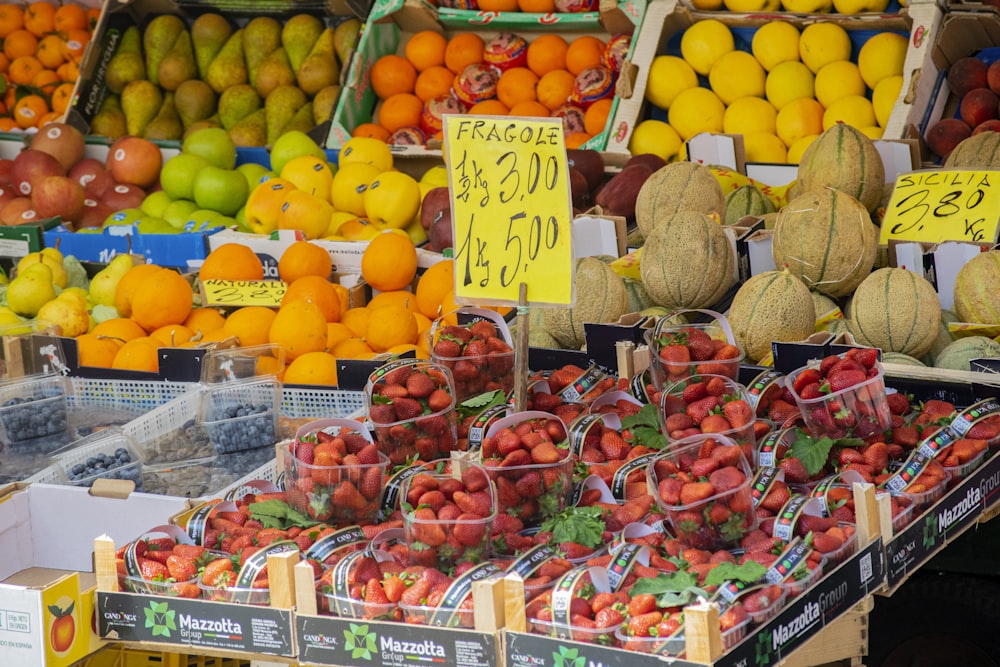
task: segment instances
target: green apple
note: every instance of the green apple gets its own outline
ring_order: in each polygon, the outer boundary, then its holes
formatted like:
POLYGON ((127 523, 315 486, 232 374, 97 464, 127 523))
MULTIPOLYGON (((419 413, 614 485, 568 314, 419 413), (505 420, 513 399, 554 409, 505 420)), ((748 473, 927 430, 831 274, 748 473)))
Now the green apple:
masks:
POLYGON ((274 142, 270 153, 271 171, 276 174, 280 174, 285 164, 292 159, 305 155, 311 155, 326 161, 327 156, 319 145, 303 131, 293 130, 283 134, 274 142))
POLYGON ((223 169, 212 166, 207 166, 202 169, 195 178, 194 185, 194 201, 200 208, 216 211, 227 216, 235 215, 238 210, 246 204, 249 191, 247 181, 243 174, 233 169, 223 169))
POLYGON ((150 216, 144 218, 138 222, 137 229, 144 234, 175 234, 179 232, 176 228, 163 218, 150 216))
POLYGON ((185 137, 182 146, 182 153, 198 155, 204 158, 213 165, 221 169, 234 169, 236 162, 236 147, 226 130, 218 127, 197 129, 185 137))
POLYGON ((132 225, 137 223, 147 215, 139 208, 127 208, 112 214, 106 219, 103 226, 132 225))
POLYGON ((222 226, 227 227, 236 223, 233 218, 224 215, 215 210, 203 209, 199 209, 190 214, 184 226, 185 231, 202 231, 209 228, 222 226))
POLYGON ((198 205, 193 201, 185 199, 180 199, 173 202, 165 209, 160 217, 164 219, 172 225, 178 230, 183 230, 185 223, 193 212, 199 209, 198 205))
POLYGON ((250 192, 260 183, 275 176, 275 175, 262 165, 255 163, 244 163, 235 169, 243 174, 247 181, 250 192))
POLYGON ((158 217, 162 217, 164 211, 174 199, 166 192, 161 190, 147 195, 140 207, 144 212, 150 216, 158 217))
POLYGON ((160 182, 164 191, 168 193, 173 200, 193 199, 193 184, 196 176, 202 168, 210 165, 210 161, 199 155, 181 153, 169 159, 162 167, 160 177, 160 182))
POLYGON ((246 233, 253 233, 253 230, 249 226, 246 219, 246 207, 242 207, 234 217, 236 226, 236 231, 246 233))

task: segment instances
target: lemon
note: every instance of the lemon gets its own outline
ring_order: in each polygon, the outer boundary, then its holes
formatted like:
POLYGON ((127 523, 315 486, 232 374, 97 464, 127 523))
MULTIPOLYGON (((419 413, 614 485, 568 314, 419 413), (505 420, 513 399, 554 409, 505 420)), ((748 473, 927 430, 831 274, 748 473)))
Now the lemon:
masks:
POLYGON ((442 165, 437 165, 427 170, 420 179, 421 183, 427 184, 433 187, 448 187, 448 172, 446 167, 442 165))
POLYGON ((720 10, 723 6, 722 0, 691 0, 691 4, 696 10, 709 11, 720 10))
POLYGON ((680 136, 675 129, 665 122, 658 120, 649 119, 641 122, 636 126, 630 139, 628 149, 633 156, 645 153, 651 153, 657 155, 666 161, 670 161, 677 154, 681 147, 682 141, 680 136))
POLYGON ((751 96, 764 97, 766 73, 758 61, 748 52, 734 50, 722 55, 713 65, 709 74, 709 81, 712 89, 726 105, 742 97, 751 96))
POLYGON ((336 235, 340 236, 349 241, 368 240, 378 235, 382 230, 377 226, 372 224, 364 218, 354 218, 343 223, 338 227, 336 235))
POLYGON ((782 5, 785 11, 806 14, 818 14, 827 13, 831 11, 833 4, 832 0, 782 0, 782 5))
POLYGON ((762 163, 785 163, 787 151, 785 146, 781 139, 773 133, 763 132, 756 132, 744 135, 743 139, 746 161, 762 163))
POLYGON ((381 174, 369 184, 363 195, 363 206, 369 220, 374 224, 393 229, 403 229, 411 223, 419 210, 422 198, 420 188, 416 180, 406 174, 395 171, 389 171, 381 174))
POLYGON ((875 86, 883 79, 892 76, 902 75, 908 43, 908 39, 896 33, 882 32, 873 36, 862 46, 858 55, 858 65, 861 76, 868 87, 874 90, 875 86))
POLYGON ((777 111, 771 103, 759 97, 743 97, 732 102, 726 109, 723 120, 723 132, 730 134, 748 134, 756 132, 774 133, 776 128, 776 121, 777 111))
POLYGON ((823 130, 823 109, 819 102, 811 98, 800 98, 789 103, 778 112, 776 123, 777 134, 786 146, 790 147, 802 137, 820 134, 823 130))
POLYGON ((765 94, 768 101, 779 111, 790 102, 797 99, 814 97, 814 74, 802 63, 798 61, 788 61, 778 65, 768 73, 765 83, 765 94))
POLYGON ((872 95, 872 103, 876 117, 879 126, 885 128, 902 88, 903 80, 903 75, 896 75, 881 79, 874 89, 872 95))
POLYGON ((865 95, 866 91, 865 83, 861 76, 858 66, 852 62, 844 60, 829 63, 821 68, 815 75, 815 97, 824 107, 828 107, 834 102, 842 97, 857 95, 865 95))
POLYGON ((668 109, 676 96, 682 91, 699 85, 697 75, 689 63, 679 57, 662 55, 655 57, 650 66, 645 95, 647 100, 661 109, 668 109))
POLYGON ((780 63, 791 61, 799 61, 799 30, 793 24, 783 21, 775 21, 761 26, 755 33, 752 39, 751 50, 754 56, 765 70, 769 72, 780 63))
MULTIPOLYGON (((833 0, 834 7, 838 13, 846 16, 861 13, 881 13, 885 12, 889 4, 889 0, 833 0)), ((906 6, 907 2, 901 2, 901 6, 906 6)))
POLYGON ((792 164, 798 164, 801 160, 801 158, 805 151, 819 136, 819 134, 812 134, 800 138, 793 143, 788 149, 786 159, 787 163, 792 164))
POLYGON ((727 9, 732 12, 743 12, 776 11, 780 9, 780 0, 723 0, 727 9))
POLYGON ((668 121, 685 142, 700 132, 709 132, 718 133, 722 131, 725 106, 715 93, 705 88, 698 87, 682 91, 675 99, 668 112, 668 121))
POLYGON ((280 178, 287 180, 297 188, 303 190, 324 201, 330 201, 330 191, 333 179, 333 173, 326 161, 311 155, 304 155, 292 159, 285 163, 280 174, 280 178))
POLYGON ((863 96, 847 96, 836 101, 823 113, 823 130, 827 129, 836 123, 841 122, 859 129, 864 127, 878 125, 871 102, 863 96))
POLYGON ((371 164, 357 162, 355 163, 341 164, 339 169, 332 182, 331 191, 331 202, 337 210, 350 212, 357 216, 365 216, 364 197, 367 186, 381 174, 381 170, 371 164))
POLYGON ((807 26, 800 35, 799 46, 800 57, 803 63, 814 73, 818 72, 823 66, 831 62, 850 59, 851 51, 851 42, 847 31, 839 25, 831 22, 819 22, 807 26))
POLYGON ((880 140, 883 136, 883 128, 876 126, 869 126, 863 127, 858 129, 869 138, 873 140, 880 140))
POLYGON ((707 76, 716 60, 724 54, 734 50, 735 45, 733 36, 728 26, 716 19, 707 19, 698 21, 684 31, 680 47, 683 58, 699 74, 707 76))
POLYGON ((354 137, 347 141, 340 150, 338 156, 338 165, 342 168, 345 164, 358 163, 364 163, 374 166, 380 172, 387 171, 393 168, 393 157, 388 145, 383 141, 367 137, 354 137))

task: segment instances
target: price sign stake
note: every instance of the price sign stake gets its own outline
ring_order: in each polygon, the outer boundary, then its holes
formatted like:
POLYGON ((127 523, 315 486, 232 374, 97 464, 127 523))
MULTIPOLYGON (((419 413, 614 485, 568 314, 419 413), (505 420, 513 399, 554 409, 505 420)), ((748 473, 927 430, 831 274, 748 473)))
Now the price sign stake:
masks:
POLYGON ((273 280, 253 281, 240 281, 216 279, 200 281, 203 298, 203 302, 206 306, 237 307, 250 306, 279 307, 287 288, 285 282, 273 280))
POLYGON ((899 175, 895 182, 894 189, 881 226, 880 243, 884 245, 891 239, 933 243, 956 241, 995 243, 1000 221, 1000 171, 974 170, 943 170, 939 171, 919 171, 899 175))

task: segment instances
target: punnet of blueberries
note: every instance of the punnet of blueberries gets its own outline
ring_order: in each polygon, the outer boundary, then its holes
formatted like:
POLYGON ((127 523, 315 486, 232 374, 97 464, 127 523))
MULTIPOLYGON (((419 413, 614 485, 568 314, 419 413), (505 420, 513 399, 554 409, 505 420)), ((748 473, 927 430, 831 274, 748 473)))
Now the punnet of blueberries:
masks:
POLYGON ((137 491, 142 489, 141 469, 139 464, 125 447, 119 447, 111 453, 96 453, 87 457, 83 462, 72 465, 65 471, 69 480, 72 484, 90 486, 97 478, 131 480, 135 483, 137 491))
POLYGON ((216 453, 226 454, 273 445, 277 441, 275 425, 275 417, 272 405, 247 402, 220 402, 211 406, 205 426, 216 453))
POLYGON ((15 443, 65 432, 67 428, 67 404, 64 394, 46 395, 42 394, 34 397, 14 397, 4 401, 0 410, 0 420, 8 441, 15 443))

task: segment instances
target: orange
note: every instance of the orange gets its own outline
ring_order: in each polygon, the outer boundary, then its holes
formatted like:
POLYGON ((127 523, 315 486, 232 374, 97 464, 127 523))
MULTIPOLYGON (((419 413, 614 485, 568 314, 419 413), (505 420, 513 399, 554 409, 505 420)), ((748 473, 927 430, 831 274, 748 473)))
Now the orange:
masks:
POLYGON ((550 116, 549 109, 539 102, 535 101, 524 101, 512 107, 509 112, 511 116, 534 117, 546 117, 550 116))
POLYGON ((384 100, 380 106, 378 112, 379 124, 391 133, 403 127, 419 127, 423 104, 415 95, 408 93, 397 93, 384 100))
POLYGON ((354 337, 362 338, 366 335, 369 321, 370 311, 364 307, 352 308, 344 312, 341 319, 342 323, 349 329, 354 337))
POLYGON ((605 43, 599 38, 588 35, 576 38, 569 46, 566 53, 566 67, 574 76, 578 75, 586 69, 601 66, 603 62, 605 43))
POLYGON ((147 331, 153 331, 165 325, 182 323, 192 311, 193 292, 191 285, 186 279, 173 270, 162 268, 136 287, 131 300, 132 318, 147 331))
POLYGON ((413 35, 406 44, 404 52, 406 58, 418 72, 422 72, 429 68, 444 65, 447 41, 441 33, 431 30, 424 30, 413 35))
POLYGON ((36 36, 27 30, 21 29, 12 32, 3 39, 3 50, 5 55, 12 60, 22 56, 34 56, 39 45, 39 42, 36 36))
POLYGON ((304 300, 295 300, 281 306, 268 331, 268 341, 284 348, 286 360, 291 361, 304 354, 326 350, 327 322, 320 308, 314 304, 304 300))
POLYGON ((72 62, 66 62, 57 69, 57 73, 63 81, 71 81, 75 82, 79 77, 79 68, 77 64, 72 62))
POLYGON ((540 78, 532 70, 522 67, 516 67, 504 71, 497 83, 496 91, 498 100, 510 109, 521 102, 536 100, 536 87, 540 78))
POLYGON ((418 326, 418 332, 422 332, 430 328, 433 323, 431 319, 419 312, 414 312, 414 316, 417 322, 418 326))
POLYGON ((74 84, 70 83, 62 83, 54 91, 51 98, 53 111, 60 113, 64 113, 67 109, 72 99, 74 88, 74 84))
POLYGON ((235 311, 227 317, 223 326, 223 330, 227 336, 236 337, 240 345, 245 347, 249 346, 262 345, 268 342, 268 333, 277 313, 272 309, 259 306, 246 306, 235 311))
POLYGON ((266 355, 262 355, 257 358, 255 372, 256 375, 274 375, 279 381, 284 379, 285 367, 284 363, 274 356, 266 355))
POLYGON ((0 72, 6 73, 8 71, 10 63, 10 59, 4 54, 0 50, 0 72))
POLYGON ((389 291, 402 289, 411 283, 416 273, 416 252, 413 242, 406 234, 393 231, 388 231, 379 234, 370 240, 362 256, 361 265, 361 275, 377 291, 389 291))
POLYGON ((551 71, 542 76, 538 83, 536 91, 538 101, 545 105, 551 112, 568 102, 569 97, 572 92, 575 78, 569 71, 560 69, 551 71))
POLYGON ((438 313, 442 300, 446 294, 454 289, 454 259, 445 259, 429 267, 418 280, 415 294, 417 307, 420 313, 429 318, 434 319, 438 317, 438 313))
POLYGON ((355 128, 352 132, 352 137, 365 137, 378 139, 382 141, 387 141, 391 133, 384 128, 374 123, 362 123, 355 128))
POLYGON ((25 85, 29 84, 36 75, 44 69, 43 65, 33 56, 21 56, 16 58, 12 61, 8 70, 8 78, 12 83, 25 85))
POLYGON ((327 322, 327 350, 333 350, 338 343, 353 336, 352 332, 346 325, 341 322, 327 322))
POLYGON ((386 353, 396 355, 401 355, 412 351, 415 353, 417 349, 417 345, 413 344, 401 344, 392 347, 386 350, 386 353))
POLYGON ((373 310, 390 305, 402 306, 415 313, 418 312, 418 308, 414 292, 402 290, 397 290, 380 292, 372 297, 366 305, 369 310, 373 310))
POLYGON ((603 99, 595 102, 586 110, 584 118, 584 124, 586 132, 592 135, 596 135, 605 129, 612 104, 612 100, 608 99, 603 99))
POLYGON ((278 263, 278 270, 280 279, 289 284, 302 277, 308 275, 318 276, 325 279, 330 276, 332 269, 332 260, 328 251, 315 244, 305 241, 296 241, 283 252, 278 263))
POLYGON ((85 9, 79 5, 68 3, 59 7, 55 12, 53 20, 53 24, 54 28, 57 32, 65 34, 72 30, 86 30, 88 26, 88 19, 85 9))
POLYGON ((140 264, 130 268, 117 284, 115 294, 115 307, 120 317, 128 317, 132 314, 131 302, 137 288, 162 268, 154 264, 140 264))
POLYGON ((194 336, 195 332, 182 324, 169 324, 150 332, 149 337, 158 342, 161 347, 179 347, 185 343, 189 342, 194 336))
POLYGON ((314 275, 305 275, 289 284, 281 302, 283 306, 294 301, 306 301, 315 305, 319 308, 327 322, 337 322, 340 318, 340 299, 334 287, 327 279, 314 275))
POLYGON ((202 336, 200 343, 204 344, 206 343, 228 341, 238 343, 233 336, 229 336, 224 329, 221 328, 210 332, 202 336))
POLYGON ((79 366, 110 368, 118 351, 124 343, 120 339, 102 336, 92 333, 86 333, 76 338, 79 366))
POLYGON ((113 358, 111 368, 117 369, 155 373, 159 371, 159 344, 150 337, 141 337, 129 341, 122 345, 113 358))
POLYGON ((199 270, 199 276, 201 280, 217 279, 230 280, 264 280, 263 267, 259 257, 247 246, 237 243, 225 243, 212 250, 205 259, 199 270))
POLYGON ((64 114, 52 111, 50 111, 42 116, 39 120, 37 126, 40 128, 45 126, 50 123, 61 122, 64 114))
POLYGON ((555 0, 518 0, 518 6, 521 12, 536 13, 552 13, 556 11, 555 0))
POLYGON ((450 94, 455 76, 450 70, 442 66, 432 66, 422 71, 416 80, 414 93, 423 102, 438 96, 450 94))
POLYGON ((317 351, 304 354, 295 359, 285 370, 284 379, 284 384, 303 385, 314 385, 337 386, 337 360, 333 355, 323 351, 317 351))
POLYGON ((55 5, 39 0, 28 5, 24 20, 24 27, 38 37, 40 37, 55 30, 55 15, 56 9, 55 5))
POLYGON ((384 99, 399 93, 411 93, 414 88, 416 77, 416 71, 413 65, 406 59, 400 56, 390 54, 380 57, 373 65, 370 72, 370 79, 373 90, 379 98, 384 99))
POLYGON ((45 69, 36 74, 33 78, 30 85, 35 87, 42 91, 43 94, 51 96, 61 81, 56 73, 50 69, 45 69))
POLYGON ((518 11, 519 8, 517 0, 479 0, 477 4, 480 10, 485 11, 518 11))
POLYGON ((102 8, 96 7, 94 8, 89 8, 86 10, 86 14, 88 21, 87 29, 91 30, 95 30, 96 26, 101 15, 102 8))
POLYGON ((348 289, 341 284, 333 282, 333 286, 338 296, 340 303, 340 311, 343 315, 350 307, 350 293, 348 289))
POLYGON ((493 115, 498 116, 507 115, 509 110, 508 107, 498 100, 492 99, 476 103, 468 110, 467 114, 484 115, 493 115))
POLYGON ((551 33, 537 37, 529 46, 527 52, 527 65, 537 76, 542 76, 549 71, 566 68, 566 55, 568 48, 567 42, 560 36, 551 33))
POLYGON ((37 127, 42 117, 47 114, 49 110, 44 98, 39 95, 27 95, 18 100, 14 107, 13 116, 18 125, 23 128, 37 127))
POLYGON ((14 130, 19 127, 15 120, 8 117, 4 117, 0 119, 0 131, 6 132, 14 130))
POLYGON ((472 33, 459 33, 449 40, 445 50, 445 66, 454 73, 458 74, 468 65, 482 62, 485 45, 481 37, 472 33))
POLYGON ((187 327, 196 333, 201 332, 203 335, 223 328, 225 322, 225 318, 218 309, 209 307, 199 307, 192 310, 188 317, 184 320, 183 325, 187 327))
POLYGON ((24 24, 24 12, 20 5, 9 3, 0 5, 0 39, 5 38, 12 32, 23 28, 24 24))
POLYGON ((591 135, 585 132, 576 132, 568 135, 565 139, 566 149, 573 149, 578 148, 591 139, 591 135))
POLYGON ((457 325, 457 316, 455 312, 460 306, 455 299, 454 290, 447 293, 442 299, 441 306, 441 314, 440 318, 443 325, 457 325))
POLYGON ((91 37, 90 33, 85 30, 72 30, 65 35, 65 39, 62 43, 62 54, 65 60, 78 65, 81 61, 91 37))
POLYGON ((382 352, 398 345, 415 343, 417 338, 417 322, 412 312, 403 306, 391 305, 376 309, 371 312, 369 325, 366 337, 366 342, 375 352, 382 352))
POLYGON ((148 334, 133 320, 122 317, 105 320, 97 324, 90 333, 94 335, 116 339, 122 342, 126 342, 137 338, 144 337, 148 334))
POLYGON ((46 35, 38 44, 35 55, 44 66, 53 70, 66 61, 63 51, 65 43, 62 38, 57 35, 46 35))
POLYGON ((374 350, 362 339, 358 337, 350 337, 338 343, 333 350, 333 354, 338 358, 361 359, 371 358, 374 354, 374 350))

